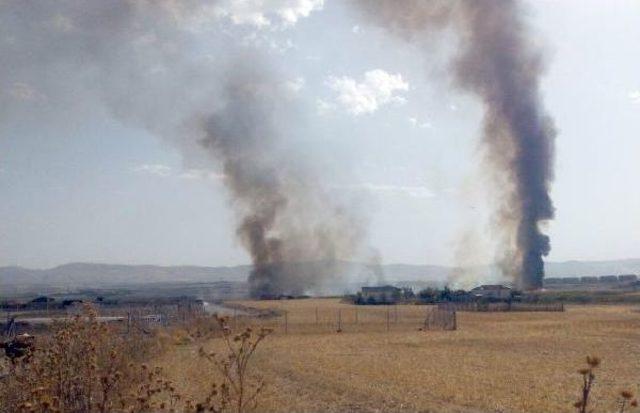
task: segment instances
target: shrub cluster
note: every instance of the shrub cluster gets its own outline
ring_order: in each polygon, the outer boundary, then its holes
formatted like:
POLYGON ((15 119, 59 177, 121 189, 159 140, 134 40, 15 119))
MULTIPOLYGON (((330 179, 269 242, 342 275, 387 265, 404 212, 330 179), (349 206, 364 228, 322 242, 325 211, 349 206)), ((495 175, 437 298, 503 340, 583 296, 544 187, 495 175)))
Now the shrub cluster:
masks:
POLYGON ((212 383, 210 392, 201 402, 184 398, 176 389, 174 383, 164 377, 161 367, 152 368, 141 362, 152 353, 155 342, 152 338, 134 334, 122 334, 115 328, 97 320, 97 314, 93 308, 87 307, 83 313, 72 320, 54 325, 52 334, 39 340, 32 353, 9 364, 9 371, 2 379, 0 387, 0 412, 43 413, 164 412, 244 412, 257 405, 264 382, 249 376, 248 371, 249 362, 257 347, 270 331, 263 329, 256 333, 249 329, 240 334, 232 334, 225 318, 215 318, 219 335, 226 344, 226 354, 212 354, 201 350, 200 355, 204 361, 212 363, 220 373, 221 383, 212 383))

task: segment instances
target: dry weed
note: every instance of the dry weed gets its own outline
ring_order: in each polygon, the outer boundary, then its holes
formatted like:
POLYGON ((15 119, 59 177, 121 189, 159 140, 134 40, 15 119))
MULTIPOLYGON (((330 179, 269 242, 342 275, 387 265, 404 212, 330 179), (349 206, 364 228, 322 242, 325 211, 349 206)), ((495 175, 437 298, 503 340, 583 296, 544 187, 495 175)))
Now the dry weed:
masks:
MULTIPOLYGON (((222 373, 223 379, 221 384, 212 384, 210 392, 199 402, 182 396, 171 381, 166 379, 160 367, 151 368, 146 364, 141 364, 140 360, 150 356, 156 343, 148 338, 131 334, 121 335, 112 327, 97 321, 97 312, 88 305, 82 315, 78 315, 71 321, 57 324, 52 335, 39 341, 31 357, 24 357, 11 364, 9 372, 2 380, 0 391, 0 412, 40 413, 173 412, 196 413, 207 411, 217 413, 229 411, 241 413, 257 406, 258 397, 264 385, 263 381, 250 378, 247 371, 251 357, 260 343, 270 331, 262 329, 255 335, 250 328, 238 335, 233 335, 225 319, 216 318, 218 336, 222 337, 227 346, 228 354, 200 354, 203 358, 209 361, 222 373)), ((208 334, 213 334, 213 330, 208 326, 208 334)))

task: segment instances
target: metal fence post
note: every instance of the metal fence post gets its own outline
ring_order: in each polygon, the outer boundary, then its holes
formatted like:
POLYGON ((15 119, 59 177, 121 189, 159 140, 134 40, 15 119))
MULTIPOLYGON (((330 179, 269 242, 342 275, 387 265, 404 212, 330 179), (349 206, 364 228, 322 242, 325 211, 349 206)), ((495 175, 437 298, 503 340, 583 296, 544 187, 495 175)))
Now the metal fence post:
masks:
POLYGON ((390 329, 390 310, 388 306, 387 305, 386 320, 386 329, 388 333, 390 329))
POLYGON ((284 315, 285 319, 285 334, 289 333, 288 332, 288 311, 285 311, 284 315))

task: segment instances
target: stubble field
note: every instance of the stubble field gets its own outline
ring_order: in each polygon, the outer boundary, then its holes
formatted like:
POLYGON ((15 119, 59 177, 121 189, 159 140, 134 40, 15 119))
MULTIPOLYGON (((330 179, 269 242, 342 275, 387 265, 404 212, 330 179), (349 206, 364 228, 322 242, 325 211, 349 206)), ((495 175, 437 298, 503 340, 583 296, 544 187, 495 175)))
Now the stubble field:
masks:
MULTIPOLYGON (((626 388, 638 394, 640 382, 640 312, 637 306, 569 306, 565 312, 531 313, 458 313, 458 331, 417 331, 426 309, 418 306, 372 307, 355 307, 331 298, 281 301, 241 302, 244 306, 277 309, 280 316, 251 322, 257 325, 262 323, 276 329, 257 350, 251 372, 263 377, 267 384, 258 409, 265 412, 427 411, 440 412, 571 412, 578 395, 581 377, 577 373, 587 355, 598 355, 603 363, 596 371, 597 379, 593 395, 595 412, 615 411, 618 393, 626 388)), ((185 395, 203 395, 214 372, 205 368, 196 355, 200 343, 174 347, 157 361, 185 395)), ((222 343, 214 338, 203 345, 208 350, 216 350, 222 343)), ((243 324, 239 316, 238 329, 243 324)))

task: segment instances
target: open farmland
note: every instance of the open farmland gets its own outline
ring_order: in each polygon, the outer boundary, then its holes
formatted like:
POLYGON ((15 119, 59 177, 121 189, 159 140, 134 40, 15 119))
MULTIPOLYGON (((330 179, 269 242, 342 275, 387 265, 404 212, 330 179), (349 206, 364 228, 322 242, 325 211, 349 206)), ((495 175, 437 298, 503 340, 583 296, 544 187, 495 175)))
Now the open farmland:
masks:
MULTIPOLYGON (((287 332, 271 318, 264 321, 277 329, 257 351, 252 373, 260 373, 268 383, 259 406, 259 411, 341 411, 552 412, 573 411, 572 404, 577 399, 580 380, 576 370, 583 366, 585 355, 600 355, 603 364, 596 371, 597 381, 593 395, 595 411, 613 411, 619 391, 627 388, 637 393, 640 382, 640 313, 635 306, 570 306, 564 313, 458 313, 458 330, 453 332, 418 331, 419 321, 411 326, 409 314, 424 314, 425 309, 417 306, 400 308, 399 322, 386 330, 387 306, 372 309, 381 313, 378 320, 362 318, 368 309, 359 306, 359 325, 353 318, 354 307, 332 299, 242 302, 246 306, 288 311, 287 332), (335 319, 330 317, 323 322, 322 315, 334 314, 342 309, 343 333, 338 333, 331 326, 335 319), (320 323, 315 325, 316 311, 320 316, 320 323)), ((185 394, 196 397, 204 393, 213 371, 205 370, 194 355, 199 344, 176 346, 157 361, 185 394)), ((220 343, 217 339, 205 343, 206 349, 215 350, 220 343)))

